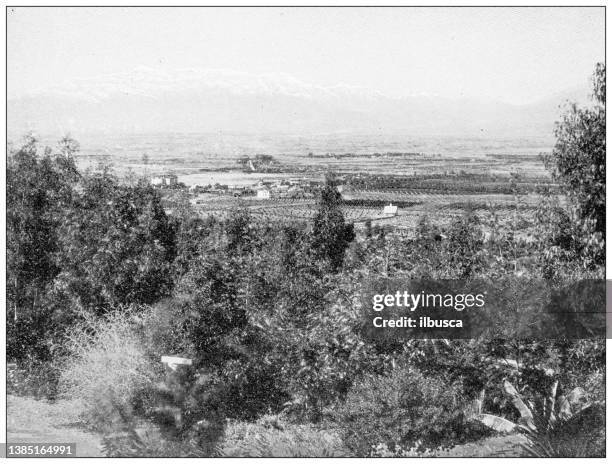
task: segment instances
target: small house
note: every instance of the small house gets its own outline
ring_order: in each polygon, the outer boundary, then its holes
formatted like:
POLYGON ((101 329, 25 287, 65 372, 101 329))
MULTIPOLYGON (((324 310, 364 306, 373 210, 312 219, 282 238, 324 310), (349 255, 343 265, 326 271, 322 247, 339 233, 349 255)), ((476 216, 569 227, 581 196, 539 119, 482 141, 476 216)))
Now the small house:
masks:
POLYGON ((177 176, 173 174, 171 174, 163 176, 164 181, 164 185, 169 186, 173 186, 177 184, 178 182, 178 178, 177 176))
POLYGON ((178 184, 178 179, 176 175, 172 174, 165 175, 157 176, 151 178, 150 183, 154 186, 174 186, 178 184))
POLYGON ((384 206, 383 213, 386 216, 396 216, 398 212, 398 207, 395 205, 390 204, 386 206, 384 206))
POLYGON ((258 189, 257 191, 256 198, 259 199, 270 199, 271 197, 271 193, 269 189, 265 188, 261 189, 258 189))

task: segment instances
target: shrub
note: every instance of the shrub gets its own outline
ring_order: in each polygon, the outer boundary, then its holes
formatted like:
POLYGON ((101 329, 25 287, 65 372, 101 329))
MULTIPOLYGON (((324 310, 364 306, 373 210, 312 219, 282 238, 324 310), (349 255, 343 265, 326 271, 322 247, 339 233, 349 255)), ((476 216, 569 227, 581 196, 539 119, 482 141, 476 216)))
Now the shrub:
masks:
POLYGON ((117 311, 101 319, 83 324, 68 337, 68 356, 64 361, 60 379, 60 392, 64 395, 76 400, 80 403, 82 419, 93 428, 101 430, 108 430, 120 424, 123 416, 131 410, 131 406, 135 393, 152 385, 156 376, 156 366, 145 356, 145 347, 138 333, 137 317, 130 311, 117 311))
POLYGON ((522 446, 527 457, 591 457, 605 457, 606 446, 605 441, 605 406, 601 403, 595 403, 585 408, 567 420, 561 420, 551 423, 541 418, 537 422, 537 430, 527 432, 528 443, 522 446))
POLYGON ((343 445, 340 437, 332 432, 318 429, 309 425, 296 425, 287 423, 275 416, 266 415, 262 417, 255 423, 228 421, 226 428, 224 440, 219 444, 219 455, 226 457, 341 457, 348 456, 348 452, 343 445))
POLYGON ((396 368, 387 376, 371 376, 356 384, 349 392, 346 400, 334 413, 336 422, 342 430, 345 444, 359 456, 369 456, 377 445, 383 444, 393 451, 397 446, 422 449, 431 448, 458 442, 469 432, 461 411, 463 399, 457 384, 447 385, 437 378, 426 377, 413 368, 396 368))
POLYGON ((605 403, 606 399, 605 384, 605 376, 603 372, 595 372, 587 374, 585 381, 584 386, 587 396, 591 401, 596 402, 605 403))
POLYGON ((186 357, 190 358, 194 356, 194 351, 192 345, 185 332, 185 322, 186 316, 184 312, 185 308, 180 298, 175 297, 162 300, 154 305, 148 310, 139 315, 139 324, 142 328, 142 338, 148 355, 154 362, 158 362, 163 355, 173 355, 186 357))
POLYGON ((103 440, 102 446, 104 454, 108 457, 343 457, 349 455, 339 436, 330 431, 320 430, 312 426, 289 424, 276 416, 264 415, 256 423, 232 420, 225 421, 223 425, 225 432, 222 440, 203 441, 196 435, 170 438, 156 429, 137 428, 132 424, 126 428, 125 432, 106 436, 103 440))
POLYGON ((57 393, 58 372, 56 366, 50 362, 42 362, 35 360, 26 360, 17 364, 15 363, 7 364, 7 376, 6 380, 7 394, 12 394, 20 396, 32 396, 36 398, 41 398, 54 399, 57 393))
POLYGON ((140 458, 147 457, 208 457, 218 454, 187 440, 181 440, 169 439, 158 432, 153 430, 138 430, 134 428, 129 428, 125 433, 110 435, 103 438, 101 447, 103 454, 107 457, 136 457, 140 458))

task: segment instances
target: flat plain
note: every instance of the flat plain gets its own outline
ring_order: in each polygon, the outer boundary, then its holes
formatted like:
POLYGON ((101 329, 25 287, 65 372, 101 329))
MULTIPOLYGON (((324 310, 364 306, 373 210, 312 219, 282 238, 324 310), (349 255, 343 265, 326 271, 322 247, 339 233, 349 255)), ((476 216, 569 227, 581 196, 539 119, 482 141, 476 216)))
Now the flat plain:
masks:
MULTIPOLYGON (((520 233, 523 226, 531 221, 544 189, 554 187, 540 155, 551 151, 551 139, 527 137, 523 139, 466 138, 449 136, 413 137, 406 135, 381 136, 339 135, 293 136, 284 134, 265 136, 215 133, 211 134, 180 134, 80 136, 81 148, 77 161, 82 169, 110 165, 119 177, 175 175, 199 215, 225 217, 233 208, 248 208, 255 218, 266 221, 308 222, 316 212, 316 195, 299 195, 275 194, 274 189, 292 181, 298 187, 321 184, 328 173, 333 173, 343 187, 343 210, 347 220, 362 228, 366 222, 412 234, 422 217, 427 216, 432 223, 443 226, 470 210, 483 220, 495 221, 520 233), (240 159, 262 156, 272 156, 273 164, 265 169, 249 170, 240 165, 240 159), (270 187, 272 195, 266 199, 235 193, 258 186, 270 187), (382 211, 385 204, 398 205, 397 214, 387 215, 382 211), (202 186, 204 191, 193 193, 196 186, 202 186)), ((168 191, 164 193, 170 208, 177 191, 168 191)))

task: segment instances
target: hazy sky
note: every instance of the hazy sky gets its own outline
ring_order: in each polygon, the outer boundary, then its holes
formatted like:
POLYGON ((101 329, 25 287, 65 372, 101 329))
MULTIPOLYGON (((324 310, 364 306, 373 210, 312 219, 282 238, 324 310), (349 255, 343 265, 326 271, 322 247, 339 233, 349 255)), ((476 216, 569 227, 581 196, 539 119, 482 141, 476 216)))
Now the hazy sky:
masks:
POLYGON ((604 8, 560 8, 11 8, 8 14, 8 77, 9 97, 39 88, 58 84, 76 77, 89 77, 128 71, 140 66, 171 70, 179 68, 223 68, 254 73, 288 73, 307 83, 330 86, 340 83, 366 87, 391 95, 427 93, 453 97, 468 96, 495 98, 514 103, 525 103, 574 86, 585 86, 596 62, 604 59, 604 8))

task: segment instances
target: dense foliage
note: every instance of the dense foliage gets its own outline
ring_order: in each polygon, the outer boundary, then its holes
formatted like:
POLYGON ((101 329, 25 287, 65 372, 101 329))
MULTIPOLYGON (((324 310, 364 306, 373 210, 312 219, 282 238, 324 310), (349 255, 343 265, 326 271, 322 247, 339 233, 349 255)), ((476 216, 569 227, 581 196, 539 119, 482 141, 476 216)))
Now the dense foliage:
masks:
MULTIPOLYGON (((426 447, 432 448, 451 443, 456 443, 467 437, 469 428, 464 424, 460 406, 465 400, 460 385, 445 382, 438 377, 424 377, 416 368, 395 368, 386 376, 367 377, 353 387, 347 396, 346 400, 335 412, 338 423, 342 424, 345 431, 345 443, 359 456, 368 456, 378 444, 384 443, 391 451, 399 446, 426 447)), ((471 438, 479 437, 473 430, 471 438)))
POLYGON ((65 212, 72 207, 75 192, 73 186, 79 177, 72 155, 79 146, 67 139, 62 141, 57 151, 47 149, 41 154, 35 139, 29 136, 19 149, 9 155, 7 167, 7 353, 9 359, 25 358, 32 353, 39 359, 49 359, 51 344, 49 325, 53 315, 45 303, 46 291, 60 271, 54 256, 60 247, 58 230, 65 212))
MULTIPOLYGON (((424 215, 413 238, 369 225, 360 237, 342 213, 340 196, 331 177, 320 193, 316 217, 307 227, 257 221, 245 210, 235 210, 226 219, 197 217, 179 194, 171 214, 164 208, 160 192, 143 181, 122 183, 108 168, 79 173, 73 158, 79 145, 65 138, 56 150, 41 149, 33 137, 9 154, 7 177, 7 353, 10 360, 25 363, 53 361, 61 365, 61 391, 84 400, 85 417, 93 427, 126 425, 132 415, 157 423, 174 439, 189 440, 197 450, 212 449, 207 442, 221 439, 226 419, 255 421, 267 415, 282 415, 287 421, 323 425, 339 432, 349 450, 363 456, 381 444, 392 450, 414 446, 448 446, 473 437, 465 410, 466 404, 478 397, 484 410, 515 421, 521 417, 501 384, 510 379, 528 400, 537 405, 554 384, 560 396, 580 386, 592 401, 601 401, 605 342, 589 340, 415 340, 401 343, 372 341, 363 336, 359 294, 367 280, 381 277, 465 279, 516 276, 553 281, 602 276, 605 191, 605 123, 603 66, 596 71, 597 105, 592 109, 572 109, 557 128, 558 140, 549 164, 571 200, 569 209, 548 196, 537 214, 538 235, 528 240, 500 224, 493 211, 484 219, 470 211, 445 226, 433 225, 424 215), (193 358, 193 367, 172 385, 164 384, 158 358, 166 353, 193 358)), ((518 197, 524 193, 515 180, 506 187, 518 197)), ((252 446, 273 449, 264 437, 252 446)))
POLYGON ((575 234, 579 247, 579 252, 588 264, 602 264, 605 259, 605 190, 606 172, 605 167, 606 145, 605 76, 605 64, 598 63, 593 78, 593 106, 586 108, 579 108, 573 103, 557 124, 555 132, 557 140, 551 155, 547 158, 547 163, 555 179, 561 182, 572 203, 570 220, 574 223, 575 234))

